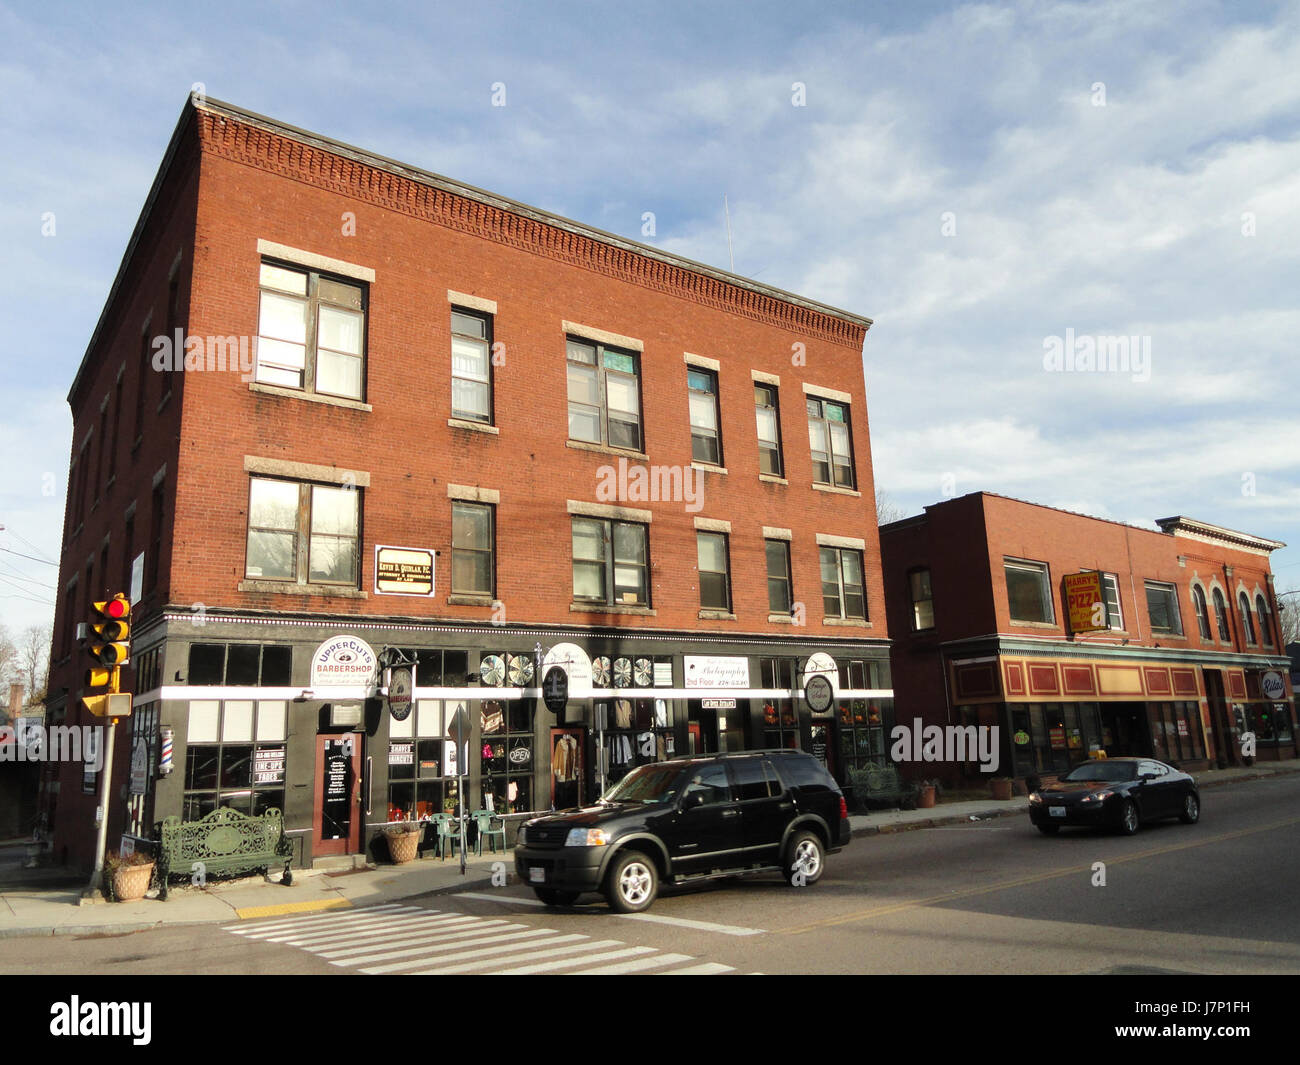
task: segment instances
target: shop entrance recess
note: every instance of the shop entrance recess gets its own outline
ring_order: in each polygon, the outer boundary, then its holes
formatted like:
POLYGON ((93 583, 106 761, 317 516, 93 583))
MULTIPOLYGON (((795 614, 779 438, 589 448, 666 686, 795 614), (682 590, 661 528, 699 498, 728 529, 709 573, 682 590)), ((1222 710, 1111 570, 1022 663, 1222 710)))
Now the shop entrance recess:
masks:
POLYGON ((363 735, 358 733, 318 734, 316 746, 315 794, 313 808, 313 857, 354 854, 359 852, 363 811, 361 806, 362 758, 363 735))

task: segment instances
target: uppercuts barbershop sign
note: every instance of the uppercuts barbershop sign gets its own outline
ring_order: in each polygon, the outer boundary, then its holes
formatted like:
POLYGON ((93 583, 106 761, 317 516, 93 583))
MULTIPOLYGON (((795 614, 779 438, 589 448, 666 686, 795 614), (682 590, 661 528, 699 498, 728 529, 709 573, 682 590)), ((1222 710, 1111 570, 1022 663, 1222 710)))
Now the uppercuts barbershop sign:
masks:
POLYGON ((371 683, 376 667, 376 654, 364 640, 354 635, 338 635, 327 640, 318 647, 313 655, 310 680, 310 687, 325 686, 354 685, 367 686, 371 683))

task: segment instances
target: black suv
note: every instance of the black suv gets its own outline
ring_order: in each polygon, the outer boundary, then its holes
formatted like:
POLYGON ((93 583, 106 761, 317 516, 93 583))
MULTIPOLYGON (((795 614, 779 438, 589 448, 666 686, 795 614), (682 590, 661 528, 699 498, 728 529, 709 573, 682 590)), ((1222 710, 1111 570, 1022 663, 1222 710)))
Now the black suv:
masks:
POLYGON ((529 820, 520 828, 514 850, 517 875, 548 905, 568 905, 584 892, 602 892, 614 910, 625 913, 645 910, 654 902, 660 880, 674 883, 741 874, 779 872, 795 885, 813 884, 822 875, 825 854, 839 850, 851 839, 845 799, 828 771, 810 755, 788 749, 688 758, 639 766, 606 792, 594 806, 529 820))

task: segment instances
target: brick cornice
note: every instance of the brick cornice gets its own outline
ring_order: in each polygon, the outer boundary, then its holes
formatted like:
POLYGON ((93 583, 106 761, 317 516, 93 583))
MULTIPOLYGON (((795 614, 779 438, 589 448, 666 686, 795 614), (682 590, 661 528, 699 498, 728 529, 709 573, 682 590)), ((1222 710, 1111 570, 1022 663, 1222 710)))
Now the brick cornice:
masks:
POLYGON ((450 191, 410 170, 377 158, 372 162, 304 140, 221 113, 200 109, 196 114, 201 151, 435 224, 778 327, 860 349, 866 334, 866 326, 798 303, 788 301, 624 247, 609 243, 551 222, 450 191))

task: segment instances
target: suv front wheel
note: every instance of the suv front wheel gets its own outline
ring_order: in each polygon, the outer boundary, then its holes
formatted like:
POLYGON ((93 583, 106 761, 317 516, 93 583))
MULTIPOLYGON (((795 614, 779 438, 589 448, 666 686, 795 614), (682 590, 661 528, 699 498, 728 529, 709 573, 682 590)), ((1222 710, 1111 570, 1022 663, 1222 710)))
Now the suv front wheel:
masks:
POLYGON ((612 910, 621 913, 635 913, 647 910, 657 896, 657 873, 653 860, 639 851, 629 851, 617 856, 608 875, 604 892, 612 910))
POLYGON ((792 886, 806 886, 815 883, 821 876, 824 869, 824 852, 820 839, 812 832, 807 831, 796 834, 788 846, 784 872, 785 877, 792 886))

